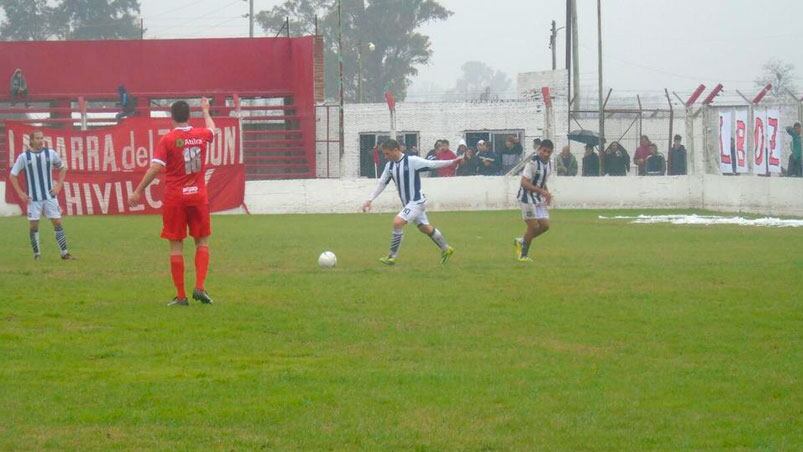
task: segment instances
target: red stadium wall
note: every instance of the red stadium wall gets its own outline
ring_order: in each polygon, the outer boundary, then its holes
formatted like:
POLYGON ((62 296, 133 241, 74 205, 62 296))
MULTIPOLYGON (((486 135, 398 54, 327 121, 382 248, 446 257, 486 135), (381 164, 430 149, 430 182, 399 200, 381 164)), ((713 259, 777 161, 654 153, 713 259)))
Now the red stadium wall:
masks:
MULTIPOLYGON (((222 108, 227 97, 271 97, 291 99, 292 108, 286 108, 284 113, 287 117, 286 129, 296 131, 293 135, 278 136, 287 149, 299 144, 309 170, 298 172, 299 177, 315 177, 315 117, 314 56, 315 37, 295 38, 253 38, 172 40, 0 42, 0 79, 6 80, 0 90, 0 102, 9 101, 8 81, 15 68, 21 68, 26 78, 32 101, 49 101, 52 106, 64 106, 81 96, 87 99, 117 99, 117 85, 123 84, 132 95, 138 98, 138 109, 147 108, 149 98, 214 97, 217 108, 222 108)), ((261 145, 268 141, 263 135, 254 139, 261 145)), ((254 153, 259 151, 258 146, 251 148, 254 153)), ((218 114, 228 114, 223 109, 218 114)))

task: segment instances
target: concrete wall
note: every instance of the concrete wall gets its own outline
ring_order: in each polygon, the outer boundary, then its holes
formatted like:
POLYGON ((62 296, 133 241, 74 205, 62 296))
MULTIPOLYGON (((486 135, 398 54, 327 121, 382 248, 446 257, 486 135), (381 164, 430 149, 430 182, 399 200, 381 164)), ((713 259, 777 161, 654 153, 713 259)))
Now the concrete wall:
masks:
MULTIPOLYGON (((700 175, 701 176, 587 178, 577 177, 557 177, 548 184, 555 196, 555 208, 601 209, 696 208, 730 212, 740 212, 772 215, 803 216, 803 179, 791 178, 739 177, 700 175)), ((347 213, 358 212, 361 205, 375 186, 376 180, 362 178, 358 179, 317 179, 274 181, 250 181, 246 183, 245 201, 250 212, 256 214, 305 213, 347 213)), ((424 180, 424 191, 429 199, 428 208, 435 211, 515 209, 518 205, 515 196, 518 189, 518 177, 477 177, 433 178, 424 180)), ((374 204, 375 211, 397 211, 400 207, 395 187, 391 184, 374 204)), ((5 184, 0 182, 0 216, 20 215, 20 208, 3 203, 5 184)), ((244 213, 243 209, 235 209, 226 213, 244 213)))

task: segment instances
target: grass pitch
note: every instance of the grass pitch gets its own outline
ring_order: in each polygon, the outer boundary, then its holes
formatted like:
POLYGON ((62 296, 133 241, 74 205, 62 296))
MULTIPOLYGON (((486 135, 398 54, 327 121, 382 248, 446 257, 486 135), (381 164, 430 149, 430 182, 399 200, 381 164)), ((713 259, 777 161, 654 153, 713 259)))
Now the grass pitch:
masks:
MULTIPOLYGON (((392 215, 216 216, 213 220, 212 261, 207 286, 217 305, 165 308, 173 293, 168 270, 167 244, 158 238, 159 217, 67 217, 64 224, 76 261, 60 262, 50 224, 42 225, 43 261, 31 260, 24 218, 0 218, 0 449, 406 449, 427 450, 756 448, 782 450, 803 448, 803 235, 799 229, 638 225, 596 219, 616 212, 553 210, 553 229, 533 245, 534 265, 514 261, 512 240, 523 228, 517 212, 430 213, 430 217, 458 252, 442 267, 437 250, 427 237, 408 227, 397 267, 387 268, 376 262, 389 245, 392 215), (317 255, 327 248, 338 254, 338 267, 328 272, 316 267, 317 255)), ((192 245, 185 250, 188 288, 193 282, 192 245)))

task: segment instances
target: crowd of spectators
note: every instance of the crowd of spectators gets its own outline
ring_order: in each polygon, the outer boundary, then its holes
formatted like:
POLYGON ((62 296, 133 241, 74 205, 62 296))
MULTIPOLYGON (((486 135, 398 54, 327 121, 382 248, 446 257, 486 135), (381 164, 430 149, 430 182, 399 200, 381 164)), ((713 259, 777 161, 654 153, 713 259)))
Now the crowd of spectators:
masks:
MULTIPOLYGON (((427 153, 425 158, 432 160, 447 160, 465 156, 467 157, 456 165, 431 171, 422 175, 430 177, 443 177, 484 175, 493 176, 505 174, 517 165, 524 156, 524 150, 517 135, 508 135, 502 148, 498 153, 493 149, 492 144, 485 140, 479 140, 473 146, 468 144, 462 138, 457 145, 456 151, 452 151, 450 140, 442 139, 437 140, 434 145, 427 153)), ((409 151, 404 152, 409 155, 419 155, 416 148, 412 147, 409 151)))
MULTIPOLYGON (((594 145, 586 145, 580 162, 571 152, 570 146, 565 146, 554 156, 554 165, 558 176, 583 176, 587 177, 608 176, 626 176, 633 170, 639 175, 647 176, 680 175, 688 175, 688 153, 682 142, 682 135, 674 135, 672 143, 665 156, 659 149, 658 145, 652 142, 647 135, 642 135, 632 157, 619 141, 612 141, 604 150, 598 151, 594 145)), ((526 155, 517 135, 510 135, 505 138, 504 145, 498 152, 494 150, 492 144, 484 140, 479 140, 473 146, 460 139, 455 151, 451 151, 450 141, 444 139, 438 140, 426 155, 426 159, 447 160, 466 156, 459 164, 429 172, 428 177, 443 177, 484 175, 489 176, 504 175, 517 166, 526 155)), ((793 127, 787 127, 786 131, 791 137, 789 160, 783 174, 792 177, 803 177, 801 124, 796 122, 793 127)), ((407 154, 419 156, 419 149, 414 145, 408 149, 402 146, 402 150, 407 154)), ((533 142, 533 150, 537 149, 541 140, 536 138, 533 142)))

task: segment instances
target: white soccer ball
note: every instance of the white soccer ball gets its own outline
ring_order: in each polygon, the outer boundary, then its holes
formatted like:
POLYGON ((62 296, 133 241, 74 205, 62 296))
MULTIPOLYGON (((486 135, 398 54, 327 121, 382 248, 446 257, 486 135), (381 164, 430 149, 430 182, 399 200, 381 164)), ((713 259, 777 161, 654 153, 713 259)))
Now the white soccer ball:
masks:
POLYGON ((333 252, 329 251, 325 251, 320 254, 318 261, 319 266, 323 268, 332 268, 336 266, 337 260, 336 256, 333 252))

